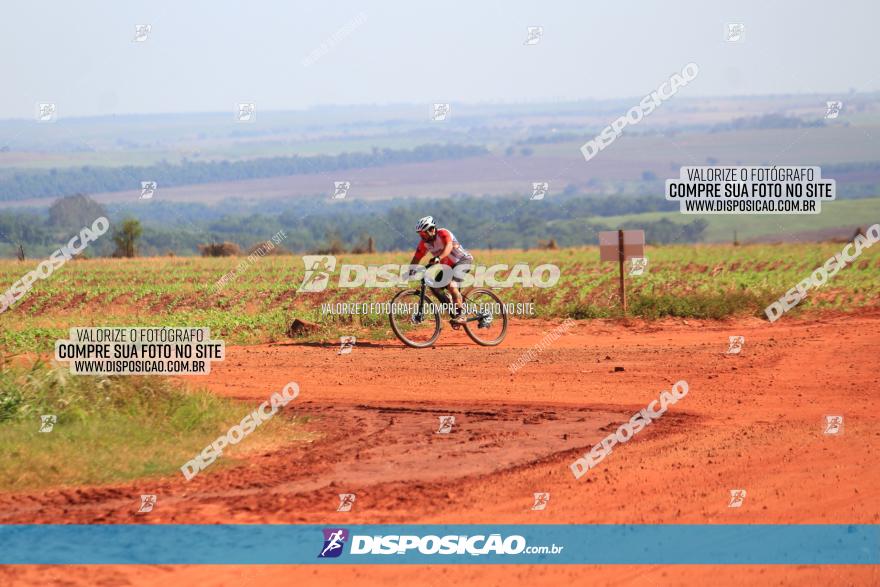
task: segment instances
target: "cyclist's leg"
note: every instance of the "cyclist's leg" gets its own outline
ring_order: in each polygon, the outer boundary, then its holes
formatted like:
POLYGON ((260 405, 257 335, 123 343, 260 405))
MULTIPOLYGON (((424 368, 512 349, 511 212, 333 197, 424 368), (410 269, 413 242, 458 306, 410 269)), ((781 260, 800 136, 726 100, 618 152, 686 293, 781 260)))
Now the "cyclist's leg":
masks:
POLYGON ((469 258, 461 261, 452 266, 453 272, 453 277, 450 281, 447 287, 454 303, 454 322, 462 315, 463 304, 463 300, 461 292, 461 284, 465 274, 471 271, 473 264, 473 258, 469 258))

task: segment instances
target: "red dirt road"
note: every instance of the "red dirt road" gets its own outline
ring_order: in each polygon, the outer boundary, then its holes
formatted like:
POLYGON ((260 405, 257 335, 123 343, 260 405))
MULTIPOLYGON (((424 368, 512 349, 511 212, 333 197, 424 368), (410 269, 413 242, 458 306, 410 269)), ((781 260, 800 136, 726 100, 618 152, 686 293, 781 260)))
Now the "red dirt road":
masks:
MULTIPOLYGON (((0 523, 570 523, 880 523, 880 453, 878 352, 880 312, 859 315, 814 317, 808 320, 710 322, 683 320, 579 323, 513 376, 507 367, 558 324, 534 321, 516 322, 502 347, 478 348, 462 334, 445 329, 435 349, 409 350, 395 341, 359 342, 350 355, 337 355, 338 345, 280 344, 227 348, 227 359, 205 378, 191 381, 255 406, 290 381, 298 381, 302 393, 281 416, 314 415, 306 426, 315 439, 256 454, 240 467, 204 472, 188 484, 178 477, 107 487, 0 496, 0 523), (660 418, 577 481, 568 464, 681 378, 689 383, 689 393, 660 418), (837 436, 822 434, 825 414, 844 415, 844 432, 837 436), (139 493, 157 493, 158 505, 149 515, 134 513, 139 493), (357 494, 352 512, 336 513, 337 493, 357 494), (725 355, 728 335, 746 336, 741 355, 725 355), (552 494, 546 511, 531 511, 534 491, 552 494), (436 434, 440 415, 455 415, 452 434, 436 434), (742 508, 728 508, 730 489, 747 490, 742 508)), ((173 567, 0 568, 0 583, 115 584, 217 585, 436 584, 716 584, 762 583, 867 585, 880 583, 877 567, 685 566, 463 567, 173 567)))

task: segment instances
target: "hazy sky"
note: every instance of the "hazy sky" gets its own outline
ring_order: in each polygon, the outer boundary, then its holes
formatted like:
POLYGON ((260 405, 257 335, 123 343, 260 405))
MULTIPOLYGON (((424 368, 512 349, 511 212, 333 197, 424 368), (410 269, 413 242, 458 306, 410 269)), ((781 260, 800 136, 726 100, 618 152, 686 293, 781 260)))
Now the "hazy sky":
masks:
POLYGON ((822 2, 722 2, 701 1, 631 2, 468 1, 322 2, 153 0, 133 1, 6 2, 0 22, 1 118, 33 118, 36 102, 56 102, 59 116, 141 113, 231 111, 237 102, 256 102, 258 110, 297 109, 320 104, 365 104, 455 102, 519 102, 643 96, 692 60, 700 66, 700 76, 686 88, 686 96, 737 94, 827 93, 829 100, 850 90, 872 91, 880 89, 878 70, 880 3, 875 0, 822 2), (725 41, 727 23, 745 24, 744 39, 737 44, 725 41), (538 45, 524 45, 528 26, 544 26, 544 37, 538 45), (133 43, 135 23, 153 25, 146 42, 133 43), (311 65, 303 62, 325 42, 329 50, 311 65), (350 32, 333 42, 332 36, 348 25, 350 32))

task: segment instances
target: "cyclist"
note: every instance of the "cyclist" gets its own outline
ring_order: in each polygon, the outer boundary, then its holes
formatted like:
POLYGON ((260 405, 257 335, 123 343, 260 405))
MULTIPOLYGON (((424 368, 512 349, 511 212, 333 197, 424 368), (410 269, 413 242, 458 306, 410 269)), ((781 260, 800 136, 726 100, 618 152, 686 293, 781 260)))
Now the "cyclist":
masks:
MULTIPOLYGON (((418 221, 416 229, 421 239, 409 265, 418 264, 430 252, 439 263, 447 265, 453 270, 457 267, 462 266, 458 273, 462 274, 469 271, 474 261, 473 256, 461 246, 451 231, 444 228, 438 228, 432 216, 425 216, 418 221)), ((466 322, 462 312, 462 296, 460 291, 461 275, 457 276, 454 274, 447 287, 453 299, 454 305, 452 324, 457 326, 466 322)), ((434 290, 441 299, 445 296, 434 290)))

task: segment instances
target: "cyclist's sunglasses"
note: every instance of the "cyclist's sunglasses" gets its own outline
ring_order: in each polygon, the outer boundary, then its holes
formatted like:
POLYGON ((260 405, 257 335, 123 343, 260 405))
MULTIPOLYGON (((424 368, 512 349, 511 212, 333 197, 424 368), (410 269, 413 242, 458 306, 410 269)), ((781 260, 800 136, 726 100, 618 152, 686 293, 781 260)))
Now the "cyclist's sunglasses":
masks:
POLYGON ((436 229, 428 229, 430 230, 426 230, 418 231, 418 232, 421 237, 425 239, 432 237, 436 234, 436 229))

